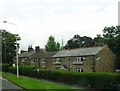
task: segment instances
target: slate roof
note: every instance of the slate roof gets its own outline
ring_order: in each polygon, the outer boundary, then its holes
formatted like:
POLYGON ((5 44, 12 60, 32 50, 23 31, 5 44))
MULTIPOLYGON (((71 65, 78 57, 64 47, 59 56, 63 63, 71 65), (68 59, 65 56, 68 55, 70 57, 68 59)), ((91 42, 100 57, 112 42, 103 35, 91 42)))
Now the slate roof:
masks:
POLYGON ((58 52, 47 52, 39 51, 39 52, 34 54, 30 57, 31 59, 42 58, 49 58, 56 54, 58 52))
POLYGON ((105 47, 105 46, 101 47, 91 47, 81 48, 77 49, 67 50, 60 51, 55 55, 52 57, 69 57, 80 56, 84 56, 95 55, 105 47))
POLYGON ((56 52, 45 52, 44 57, 45 58, 50 58, 56 54, 58 52, 54 51, 56 52))
POLYGON ((44 57, 44 53, 41 49, 40 51, 33 54, 30 58, 32 59, 41 58, 43 55, 44 57))
POLYGON ((18 55, 18 57, 29 57, 36 53, 36 51, 31 51, 29 52, 24 52, 18 55))

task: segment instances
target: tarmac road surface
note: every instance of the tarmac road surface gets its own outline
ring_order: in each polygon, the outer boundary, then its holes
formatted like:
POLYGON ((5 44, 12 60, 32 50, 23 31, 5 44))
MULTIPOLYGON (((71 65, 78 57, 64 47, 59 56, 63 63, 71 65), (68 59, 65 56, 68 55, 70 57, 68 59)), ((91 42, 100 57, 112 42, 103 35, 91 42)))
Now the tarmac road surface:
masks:
POLYGON ((11 91, 15 91, 13 90, 22 91, 26 91, 24 90, 20 87, 16 85, 5 79, 1 77, 0 78, 0 91, 8 91, 6 90, 11 91))

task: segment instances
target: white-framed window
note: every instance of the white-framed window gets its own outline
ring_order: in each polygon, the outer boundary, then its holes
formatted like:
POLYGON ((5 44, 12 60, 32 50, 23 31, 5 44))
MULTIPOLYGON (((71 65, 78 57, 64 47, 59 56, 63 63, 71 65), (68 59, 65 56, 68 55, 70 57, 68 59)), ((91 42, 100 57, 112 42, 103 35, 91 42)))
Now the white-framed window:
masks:
POLYGON ((31 67, 32 66, 34 66, 35 62, 35 60, 30 60, 31 67))
POLYGON ((24 58, 23 60, 22 58, 22 62, 25 62, 24 58))
POLYGON ((78 72, 83 72, 83 68, 75 68, 75 71, 78 72))
POLYGON ((85 57, 77 57, 75 61, 73 63, 74 65, 83 64, 83 59, 84 61, 85 57))
POLYGON ((34 64, 35 62, 35 60, 31 60, 31 64, 34 64))
POLYGON ((43 69, 46 69, 46 66, 42 66, 43 69))
POLYGON ((41 61, 41 63, 46 63, 45 58, 42 58, 41 61))
POLYGON ((61 59, 60 58, 56 58, 54 62, 53 63, 53 64, 58 65, 62 64, 61 63, 61 59))
POLYGON ((84 60, 86 58, 82 57, 77 57, 76 60, 78 62, 80 62, 84 60))
POLYGON ((60 58, 56 58, 55 62, 61 62, 61 59, 60 58))

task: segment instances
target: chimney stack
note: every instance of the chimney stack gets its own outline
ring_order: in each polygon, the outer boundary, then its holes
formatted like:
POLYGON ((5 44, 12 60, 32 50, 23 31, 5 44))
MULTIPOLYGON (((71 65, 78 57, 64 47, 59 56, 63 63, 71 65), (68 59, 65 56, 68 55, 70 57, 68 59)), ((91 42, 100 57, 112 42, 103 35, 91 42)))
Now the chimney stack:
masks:
POLYGON ((35 49, 36 52, 39 52, 40 51, 40 47, 38 46, 36 46, 35 49))
POLYGON ((29 45, 28 48, 28 52, 35 50, 34 49, 33 50, 32 45, 29 45))

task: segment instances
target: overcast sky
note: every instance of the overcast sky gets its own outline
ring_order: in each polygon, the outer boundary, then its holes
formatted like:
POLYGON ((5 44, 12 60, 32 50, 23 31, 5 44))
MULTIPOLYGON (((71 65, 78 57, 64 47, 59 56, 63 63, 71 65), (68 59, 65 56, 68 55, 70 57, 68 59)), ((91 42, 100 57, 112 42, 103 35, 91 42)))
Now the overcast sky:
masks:
POLYGON ((55 40, 60 42, 61 44, 62 38, 63 35, 64 43, 65 46, 66 42, 76 34, 78 34, 81 36, 88 36, 92 37, 92 38, 96 36, 96 34, 102 34, 102 31, 106 25, 108 27, 114 25, 115 27, 118 23, 118 1, 120 0, 0 0, 0 27, 1 29, 5 29, 13 33, 19 33, 20 36, 22 40, 20 42, 20 46, 21 46, 20 50, 22 49, 26 50, 28 46, 28 45, 39 46, 44 49, 44 46, 47 42, 49 36, 52 35, 55 37, 55 40), (9 23, 4 24, 1 22, 5 20, 12 23, 13 23, 17 25, 17 27, 16 27, 12 24, 7 24, 9 23))

